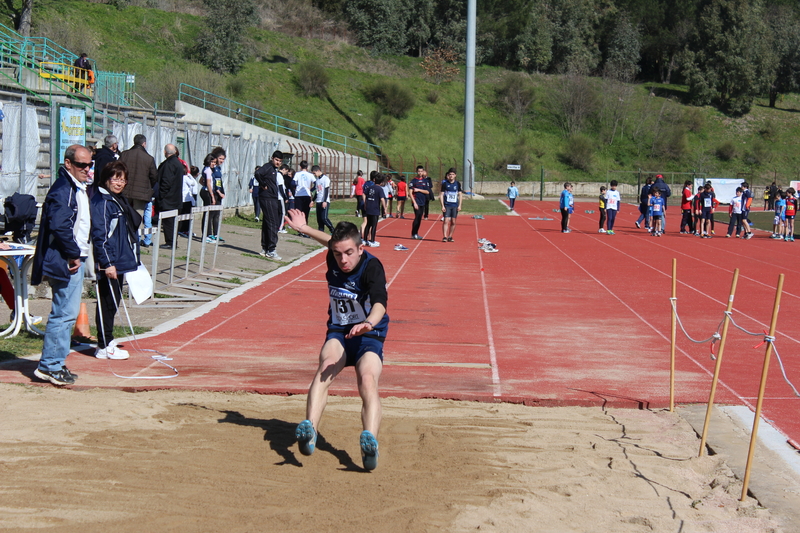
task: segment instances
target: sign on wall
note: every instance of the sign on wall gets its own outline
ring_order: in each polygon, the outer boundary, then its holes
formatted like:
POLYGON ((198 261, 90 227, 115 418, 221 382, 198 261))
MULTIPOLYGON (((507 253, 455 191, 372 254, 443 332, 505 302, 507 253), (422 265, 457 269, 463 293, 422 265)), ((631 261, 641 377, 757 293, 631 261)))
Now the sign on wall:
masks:
POLYGON ((59 127, 58 131, 59 137, 59 157, 57 163, 59 164, 64 161, 64 154, 67 148, 74 144, 85 145, 86 139, 86 116, 85 109, 77 109, 66 107, 59 107, 59 127))

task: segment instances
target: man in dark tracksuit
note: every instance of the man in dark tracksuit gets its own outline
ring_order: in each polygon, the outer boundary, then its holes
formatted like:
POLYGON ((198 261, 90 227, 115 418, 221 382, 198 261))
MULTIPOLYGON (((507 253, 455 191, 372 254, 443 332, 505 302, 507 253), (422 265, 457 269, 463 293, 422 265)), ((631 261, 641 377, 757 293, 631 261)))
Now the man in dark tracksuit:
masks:
MULTIPOLYGON (((158 178, 158 191, 156 199, 156 207, 160 213, 181 208, 182 202, 182 187, 185 168, 177 156, 177 148, 171 144, 167 144, 164 150, 165 160, 159 165, 157 174, 158 178)), ((171 217, 162 219, 162 228, 164 232, 165 242, 161 248, 172 248, 175 218, 171 217)))
POLYGON ((280 184, 278 169, 282 165, 283 155, 281 151, 275 151, 272 155, 271 161, 259 168, 254 175, 259 188, 258 200, 261 208, 263 218, 262 222, 261 255, 274 260, 281 260, 276 251, 278 240, 278 232, 283 214, 282 203, 284 198, 283 187, 283 176, 280 176, 280 184))

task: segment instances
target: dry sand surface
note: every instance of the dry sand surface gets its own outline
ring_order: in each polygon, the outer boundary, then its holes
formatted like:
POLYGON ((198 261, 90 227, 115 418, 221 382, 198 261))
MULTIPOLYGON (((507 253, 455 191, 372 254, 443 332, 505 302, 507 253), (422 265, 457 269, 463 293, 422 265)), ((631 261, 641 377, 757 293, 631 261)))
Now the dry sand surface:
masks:
POLYGON ((0 529, 9 531, 118 532, 168 531, 251 532, 463 531, 600 532, 780 532, 769 512, 755 501, 737 502, 742 485, 718 456, 696 458, 698 442, 695 432, 678 415, 663 411, 611 410, 572 407, 550 408, 428 400, 385 399, 378 470, 363 472, 358 444, 360 401, 355 398, 332 397, 324 417, 316 452, 310 458, 299 455, 293 434, 296 423, 303 418, 305 396, 283 397, 247 394, 176 391, 129 393, 113 390, 70 391, 47 387, 0 384, 0 450, 0 529))

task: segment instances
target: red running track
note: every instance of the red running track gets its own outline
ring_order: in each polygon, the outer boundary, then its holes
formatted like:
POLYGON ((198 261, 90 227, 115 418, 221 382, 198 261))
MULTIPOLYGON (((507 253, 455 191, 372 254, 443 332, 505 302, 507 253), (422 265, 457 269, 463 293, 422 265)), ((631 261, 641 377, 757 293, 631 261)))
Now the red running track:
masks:
MULTIPOLYGON (((789 378, 800 386, 800 337, 793 332, 793 318, 800 313, 800 267, 795 266, 793 244, 773 241, 760 234, 748 241, 720 237, 705 239, 677 234, 679 213, 668 212, 667 234, 657 239, 634 227, 636 207, 624 206, 617 219, 616 235, 597 234, 597 215, 583 212, 593 204, 578 204, 570 234, 561 234, 555 202, 517 202, 517 216, 493 216, 481 221, 462 216, 453 243, 442 243, 440 222, 423 222, 424 241, 410 240, 410 219, 381 221, 377 232, 383 247, 370 249, 385 265, 389 287, 390 334, 385 346, 386 364, 381 381, 382 396, 521 402, 531 405, 604 405, 624 407, 666 407, 669 402, 669 377, 671 260, 678 258, 678 312, 690 336, 709 338, 722 320, 734 268, 741 269, 733 315, 739 325, 752 332, 762 332, 769 325, 779 272, 786 276, 775 342, 789 378), (491 255, 477 250, 477 238, 486 238, 497 244, 501 252, 491 255), (396 242, 410 247, 408 251, 393 251, 396 242)), ((125 346, 133 352, 130 361, 101 361, 76 352, 67 363, 80 377, 79 388, 108 387, 136 390, 175 388, 289 394, 305 393, 316 366, 318 351, 325 334, 327 295, 324 283, 324 256, 319 253, 231 294, 205 313, 195 312, 184 324, 125 346), (113 374, 146 377, 172 373, 136 347, 167 353, 180 374, 172 380, 121 379, 113 374)), ((716 402, 755 406, 765 347, 753 348, 761 339, 730 328, 716 402)), ((707 402, 713 367, 709 344, 693 344, 679 332, 676 366, 676 402, 685 403, 707 402)), ((800 400, 783 379, 774 354, 762 414, 788 436, 800 441, 800 400)), ((0 365, 0 381, 31 382, 35 363, 21 360, 0 365)), ((354 373, 347 369, 332 387, 333 394, 356 395, 354 373)))

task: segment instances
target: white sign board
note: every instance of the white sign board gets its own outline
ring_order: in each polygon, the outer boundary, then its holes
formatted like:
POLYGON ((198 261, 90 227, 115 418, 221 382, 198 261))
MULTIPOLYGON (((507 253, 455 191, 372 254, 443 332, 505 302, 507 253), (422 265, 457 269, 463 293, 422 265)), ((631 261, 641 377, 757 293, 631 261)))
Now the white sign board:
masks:
POLYGON ((64 162, 64 153, 69 146, 76 144, 81 145, 85 145, 86 121, 86 116, 85 109, 77 109, 65 107, 59 107, 59 163, 64 162))
POLYGON ((521 170, 521 165, 508 164, 507 166, 507 170, 514 170, 518 171, 521 170))
POLYGON ((736 188, 740 186, 742 182, 747 180, 740 179, 720 179, 716 178, 706 179, 696 178, 694 181, 694 192, 697 192, 697 187, 703 185, 707 182, 711 182, 716 198, 721 204, 729 204, 731 200, 736 194, 736 188))

